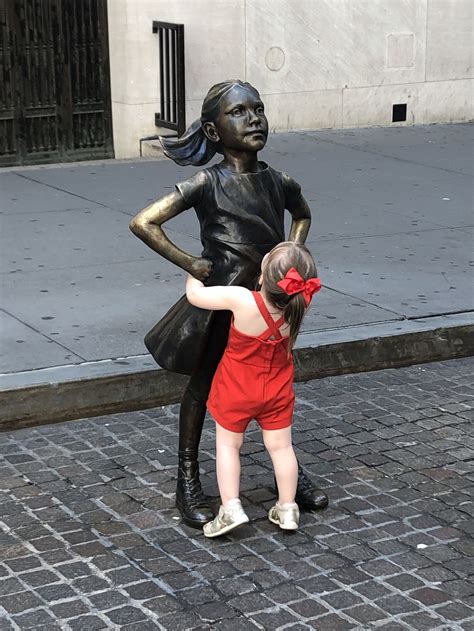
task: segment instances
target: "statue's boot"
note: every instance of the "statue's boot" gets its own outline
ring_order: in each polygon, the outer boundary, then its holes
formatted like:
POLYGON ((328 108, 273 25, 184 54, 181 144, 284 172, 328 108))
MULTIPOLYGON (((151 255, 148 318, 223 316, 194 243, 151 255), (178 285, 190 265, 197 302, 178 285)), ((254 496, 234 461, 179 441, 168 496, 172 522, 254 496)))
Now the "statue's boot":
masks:
MULTIPOLYGON (((318 510, 326 508, 329 502, 328 496, 320 489, 315 486, 298 463, 298 479, 297 490, 295 500, 301 509, 310 510, 318 510)), ((274 478, 276 494, 278 494, 276 479, 274 478)))
POLYGON ((183 522, 187 525, 194 528, 202 528, 204 524, 214 519, 215 515, 207 499, 202 490, 199 475, 199 466, 196 453, 192 455, 188 454, 183 455, 179 453, 177 488, 176 493, 176 507, 180 512, 183 522))

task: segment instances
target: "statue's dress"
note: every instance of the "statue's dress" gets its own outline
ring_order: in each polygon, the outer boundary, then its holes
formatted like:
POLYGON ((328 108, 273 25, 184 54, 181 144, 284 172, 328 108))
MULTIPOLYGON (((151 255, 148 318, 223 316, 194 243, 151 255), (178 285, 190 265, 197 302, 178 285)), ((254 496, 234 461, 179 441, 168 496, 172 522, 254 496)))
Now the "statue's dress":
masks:
MULTIPOLYGON (((284 229, 284 209, 293 210, 301 196, 300 186, 286 174, 275 170, 261 161, 257 173, 235 173, 221 163, 200 171, 184 182, 176 184, 177 189, 189 206, 195 208, 199 222, 203 249, 202 256, 212 261, 213 269, 205 285, 238 285, 254 289, 260 273, 260 267, 263 256, 277 244, 285 240, 284 229)), ((227 336, 230 324, 230 312, 220 312, 221 317, 216 317, 218 313, 193 307, 184 295, 145 337, 145 344, 159 365, 168 370, 189 375, 198 370, 211 335, 227 336)))

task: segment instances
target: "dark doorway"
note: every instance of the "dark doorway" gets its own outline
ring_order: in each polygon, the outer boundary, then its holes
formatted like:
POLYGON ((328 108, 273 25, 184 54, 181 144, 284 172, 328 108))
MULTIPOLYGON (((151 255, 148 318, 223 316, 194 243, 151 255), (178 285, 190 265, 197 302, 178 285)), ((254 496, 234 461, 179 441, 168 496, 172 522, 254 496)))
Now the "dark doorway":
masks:
POLYGON ((0 0, 0 166, 106 158, 113 157, 107 18, 106 0, 0 0))

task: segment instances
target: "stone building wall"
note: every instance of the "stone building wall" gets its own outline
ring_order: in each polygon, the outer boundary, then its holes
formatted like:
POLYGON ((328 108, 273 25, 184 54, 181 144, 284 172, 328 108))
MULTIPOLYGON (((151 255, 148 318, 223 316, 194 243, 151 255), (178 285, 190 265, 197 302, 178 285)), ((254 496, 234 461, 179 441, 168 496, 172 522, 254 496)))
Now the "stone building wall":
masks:
POLYGON ((139 139, 159 132, 154 123, 154 113, 159 111, 159 69, 157 36, 152 33, 152 20, 184 23, 185 29, 187 124, 198 118, 203 97, 212 84, 228 78, 240 78, 253 84, 260 92, 265 103, 271 129, 275 131, 386 125, 405 125, 465 121, 473 118, 472 63, 473 5, 472 0, 108 0, 112 98, 115 152, 117 157, 133 157, 139 154, 139 139), (392 123, 392 105, 407 103, 407 122, 392 123))

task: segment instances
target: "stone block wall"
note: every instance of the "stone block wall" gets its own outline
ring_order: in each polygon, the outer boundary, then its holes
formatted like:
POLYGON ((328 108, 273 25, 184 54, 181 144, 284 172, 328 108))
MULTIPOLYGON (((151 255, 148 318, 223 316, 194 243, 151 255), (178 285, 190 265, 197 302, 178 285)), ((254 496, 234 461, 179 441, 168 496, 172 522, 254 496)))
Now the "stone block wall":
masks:
POLYGON ((159 69, 157 36, 152 33, 152 20, 177 22, 185 25, 187 124, 198 118, 203 97, 212 84, 228 78, 239 78, 249 81, 260 91, 266 106, 271 129, 275 131, 389 125, 404 125, 467 121, 473 118, 472 63, 473 3, 467 0, 108 0, 115 153, 117 157, 133 157, 139 154, 139 138, 160 132, 154 125, 154 113, 159 111, 159 69), (392 123, 393 104, 406 104, 406 121, 392 123))

